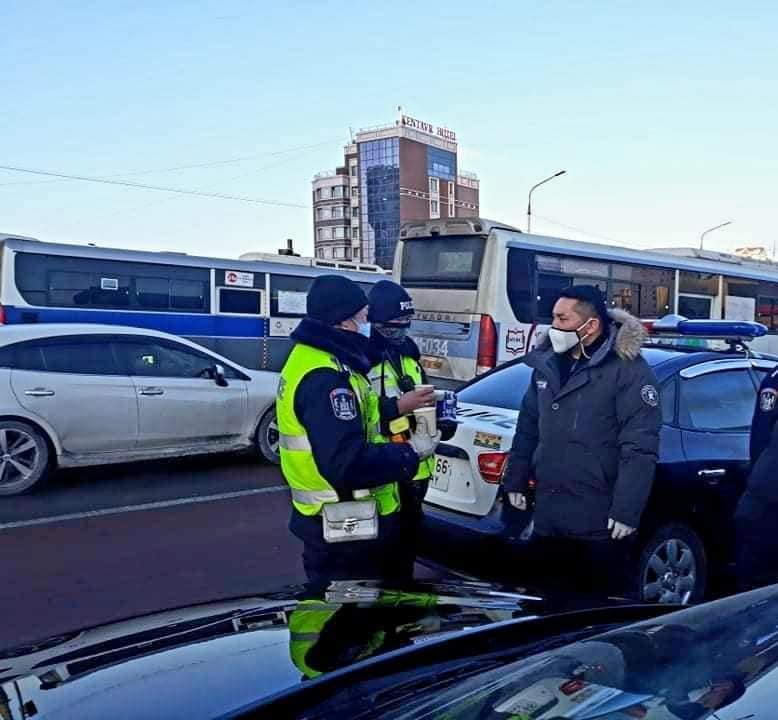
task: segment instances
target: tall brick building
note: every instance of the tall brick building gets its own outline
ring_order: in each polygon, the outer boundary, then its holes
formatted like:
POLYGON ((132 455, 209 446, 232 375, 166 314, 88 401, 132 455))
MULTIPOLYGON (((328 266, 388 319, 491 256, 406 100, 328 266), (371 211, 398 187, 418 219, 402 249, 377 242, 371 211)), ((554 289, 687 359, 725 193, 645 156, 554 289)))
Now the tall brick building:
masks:
POLYGON ((479 216, 479 182, 476 176, 458 168, 456 133, 403 115, 392 125, 361 130, 344 150, 344 163, 334 171, 319 173, 312 181, 315 256, 324 259, 344 259, 377 264, 390 269, 401 223, 410 220, 479 216))

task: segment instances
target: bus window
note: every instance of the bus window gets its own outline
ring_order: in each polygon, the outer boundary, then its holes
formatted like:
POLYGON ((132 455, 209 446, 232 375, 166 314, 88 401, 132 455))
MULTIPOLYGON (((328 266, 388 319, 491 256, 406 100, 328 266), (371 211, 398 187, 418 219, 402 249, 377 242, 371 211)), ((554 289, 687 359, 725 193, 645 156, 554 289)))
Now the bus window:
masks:
POLYGON ((611 306, 625 309, 635 315, 644 318, 659 318, 671 312, 670 302, 674 292, 675 274, 673 270, 663 268, 613 263, 612 268, 612 286, 610 294, 611 306))
POLYGON ((403 244, 401 282, 406 288, 427 287, 477 290, 485 246, 485 238, 477 236, 448 236, 405 240, 403 244))
POLYGON ((684 317, 691 319, 711 319, 712 301, 711 297, 696 295, 680 294, 678 301, 678 313, 684 317))
POLYGON ((757 321, 765 325, 772 332, 778 331, 778 297, 765 297, 763 296, 758 298, 757 311, 757 321))
POLYGON ((172 280, 170 291, 170 301, 171 305, 174 309, 189 310, 204 310, 206 306, 206 297, 207 293, 206 284, 203 282, 191 280, 172 280))
POLYGON ((508 252, 507 285, 508 298, 514 314, 517 320, 524 323, 532 323, 534 315, 533 309, 534 305, 534 279, 535 257, 533 252, 511 248, 508 252))
POLYGON ((143 309, 165 310, 169 309, 169 301, 170 295, 169 291, 170 281, 166 278, 151 278, 139 277, 135 279, 135 293, 137 304, 143 309))
POLYGON ((679 291, 682 293, 686 293, 694 295, 705 295, 714 296, 718 295, 719 289, 719 275, 716 274, 681 271, 679 291))
POLYGON ((237 314, 262 315, 262 291, 245 289, 219 288, 219 313, 226 313, 237 314))
POLYGON ((558 275, 538 274, 537 285, 537 322, 546 323, 551 323, 553 307, 561 291, 572 284, 572 277, 558 275))
POLYGON ((67 272, 50 272, 48 280, 48 304, 64 306, 88 306, 90 291, 92 283, 91 273, 67 272))
POLYGON ((90 273, 53 271, 49 273, 48 288, 48 305, 54 305, 84 307, 92 306, 99 307, 128 307, 130 302, 129 293, 129 277, 106 277, 90 273))
POLYGON ((297 318, 305 315, 306 309, 307 294, 315 278, 286 275, 270 275, 270 317, 288 317, 297 318))

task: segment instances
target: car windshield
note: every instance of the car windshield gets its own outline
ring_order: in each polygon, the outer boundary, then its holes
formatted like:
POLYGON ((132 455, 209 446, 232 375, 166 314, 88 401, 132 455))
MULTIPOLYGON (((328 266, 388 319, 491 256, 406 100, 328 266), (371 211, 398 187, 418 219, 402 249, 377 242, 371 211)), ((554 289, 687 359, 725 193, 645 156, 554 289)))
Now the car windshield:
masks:
POLYGON ((528 386, 533 370, 523 363, 519 363, 494 372, 471 384, 457 393, 458 402, 490 406, 514 410, 518 410, 528 386))
MULTIPOLYGON (((774 587, 610 631, 513 661, 498 663, 476 658, 463 665, 452 660, 444 670, 428 675, 426 684, 417 680, 412 694, 403 684, 385 679, 378 689, 364 695, 363 701, 388 720, 448 719, 513 720, 610 719, 678 720, 704 718, 726 707, 734 712, 721 718, 764 717, 748 714, 778 699, 771 671, 778 662, 778 588, 774 587)), ((307 716, 313 718, 335 717, 344 696, 337 695, 307 716)), ((379 716, 362 714, 362 705, 352 700, 361 694, 351 689, 351 719, 379 716)))

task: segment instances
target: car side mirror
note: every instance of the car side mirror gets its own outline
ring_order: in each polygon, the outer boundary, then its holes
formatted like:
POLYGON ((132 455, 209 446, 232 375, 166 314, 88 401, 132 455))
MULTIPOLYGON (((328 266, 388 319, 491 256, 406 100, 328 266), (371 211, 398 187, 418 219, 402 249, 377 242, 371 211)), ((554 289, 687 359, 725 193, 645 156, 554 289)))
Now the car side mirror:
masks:
POLYGON ((212 368, 212 376, 216 384, 221 387, 228 387, 228 382, 225 375, 225 370, 223 365, 219 364, 215 364, 212 368))

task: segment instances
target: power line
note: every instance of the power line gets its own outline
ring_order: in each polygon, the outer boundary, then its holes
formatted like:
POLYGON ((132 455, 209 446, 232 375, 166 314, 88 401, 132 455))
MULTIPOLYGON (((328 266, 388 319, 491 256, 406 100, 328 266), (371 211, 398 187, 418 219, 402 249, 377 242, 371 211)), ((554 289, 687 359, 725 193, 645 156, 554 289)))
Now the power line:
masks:
MULTIPOLYGON (((175 166, 166 168, 151 169, 106 175, 94 176, 100 179, 107 179, 128 177, 210 167, 239 163, 262 157, 270 157, 283 155, 300 151, 319 148, 344 139, 334 138, 323 142, 289 148, 282 150, 256 154, 235 158, 219 160, 195 164, 175 166)), ((31 185, 49 183, 62 182, 63 178, 58 180, 20 182, 0 183, 0 187, 24 185, 31 185)))
POLYGON ((114 180, 106 178, 73 175, 41 170, 0 165, 0 170, 30 174, 69 180, 73 180, 156 191, 212 198, 283 207, 310 209, 310 206, 294 203, 283 202, 211 192, 205 192, 185 189, 151 185, 126 181, 114 180))
MULTIPOLYGON (((180 198, 176 196, 165 196, 165 197, 128 208, 123 208, 110 213, 107 217, 109 218, 128 213, 136 212, 165 203, 169 203, 180 198)), ((241 175, 230 177, 225 180, 227 183, 244 178, 288 162, 288 158, 283 158, 253 169, 248 173, 241 173, 241 175)), ((61 182, 59 181, 42 181, 45 182, 61 182)))
POLYGON ((533 214, 533 216, 546 222, 581 234, 591 238, 595 238, 619 245, 623 246, 625 242, 605 236, 592 233, 582 229, 567 225, 541 215, 533 214))

